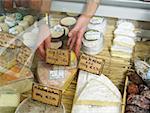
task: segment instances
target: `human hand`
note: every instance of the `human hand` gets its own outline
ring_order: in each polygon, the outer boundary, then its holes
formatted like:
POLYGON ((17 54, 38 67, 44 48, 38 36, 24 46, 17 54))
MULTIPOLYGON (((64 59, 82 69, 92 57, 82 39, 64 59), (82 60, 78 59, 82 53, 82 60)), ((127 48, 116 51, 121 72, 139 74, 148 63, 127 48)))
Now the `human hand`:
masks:
POLYGON ((38 45, 37 43, 38 47, 37 52, 39 57, 43 60, 46 58, 46 48, 49 48, 50 46, 51 40, 50 31, 48 25, 44 24, 45 25, 41 25, 40 28, 38 39, 38 45))
POLYGON ((91 18, 85 15, 81 15, 78 20, 74 28, 70 31, 68 35, 69 37, 67 44, 68 47, 69 45, 69 49, 73 49, 74 45, 75 47, 75 52, 78 58, 80 50, 83 36, 86 30, 88 24, 91 18))

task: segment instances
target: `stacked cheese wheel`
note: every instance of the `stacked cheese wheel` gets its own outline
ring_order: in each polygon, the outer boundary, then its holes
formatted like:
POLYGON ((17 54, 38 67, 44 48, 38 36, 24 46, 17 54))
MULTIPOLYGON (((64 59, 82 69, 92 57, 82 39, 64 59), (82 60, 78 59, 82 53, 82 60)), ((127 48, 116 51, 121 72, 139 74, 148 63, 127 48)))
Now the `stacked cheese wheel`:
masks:
POLYGON ((119 20, 118 22, 117 29, 114 31, 115 37, 113 41, 113 46, 111 48, 111 54, 112 56, 124 58, 129 59, 132 57, 133 49, 135 45, 135 43, 136 35, 134 31, 135 29, 135 27, 133 23, 129 21, 125 20, 119 20))
POLYGON ((83 45, 82 49, 84 53, 93 55, 96 54, 97 54, 102 51, 103 47, 103 42, 104 38, 103 40, 103 34, 101 32, 94 30, 90 30, 85 33, 82 43, 83 41, 83 45))
POLYGON ((20 13, 15 13, 11 14, 7 14, 6 16, 0 16, 0 31, 7 32, 12 34, 17 35, 25 30, 34 23, 34 17, 32 15, 28 15, 23 17, 24 16, 20 13))
POLYGON ((90 21, 89 25, 88 23, 88 28, 86 33, 84 34, 84 38, 82 42, 83 42, 83 52, 87 54, 94 55, 100 53, 102 51, 104 44, 103 46, 104 42, 104 37, 103 37, 105 32, 106 26, 106 20, 104 18, 100 17, 93 17, 90 21))

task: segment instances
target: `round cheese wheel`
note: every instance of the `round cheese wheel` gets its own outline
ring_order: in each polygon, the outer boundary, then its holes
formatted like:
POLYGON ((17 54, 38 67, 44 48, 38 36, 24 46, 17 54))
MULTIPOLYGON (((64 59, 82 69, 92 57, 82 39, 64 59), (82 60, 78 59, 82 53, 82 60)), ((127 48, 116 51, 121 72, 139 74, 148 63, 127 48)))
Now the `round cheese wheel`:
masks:
POLYGON ((6 25, 7 23, 9 27, 12 27, 16 25, 17 23, 15 19, 14 15, 9 15, 11 16, 6 16, 5 21, 6 25))
POLYGON ((103 23, 104 19, 105 18, 99 17, 94 16, 93 18, 92 16, 92 19, 90 21, 91 24, 95 24, 94 25, 103 23))
POLYGON ((57 42, 51 42, 51 48, 54 49, 58 49, 62 47, 63 43, 64 42, 61 41, 57 42))
POLYGON ((58 41, 60 41, 63 36, 64 36, 65 32, 64 28, 62 26, 58 25, 56 26, 54 26, 54 27, 50 29, 52 40, 53 42, 58 41))
POLYGON ((76 13, 66 12, 67 15, 73 17, 77 17, 81 14, 76 13))
POLYGON ((30 98, 32 97, 30 97, 28 98, 23 101, 22 102, 18 107, 15 112, 16 113, 39 113, 43 112, 46 113, 66 113, 65 110, 64 105, 62 104, 58 107, 53 106, 41 103, 42 102, 35 101, 30 98))
POLYGON ((4 16, 0 16, 0 22, 4 22, 5 18, 7 17, 4 16))
POLYGON ((21 26, 25 29, 24 30, 28 28, 29 26, 29 25, 28 21, 20 21, 19 24, 21 26))
POLYGON ((29 25, 32 25, 34 22, 34 17, 32 15, 28 15, 23 18, 24 21, 28 21, 29 25))
POLYGON ((101 38, 102 37, 102 33, 96 30, 91 30, 87 31, 84 35, 85 39, 91 41, 89 40, 93 41, 91 40, 97 40, 101 38))
POLYGON ((62 19, 61 18, 61 22, 60 20, 61 25, 67 26, 71 26, 75 25, 76 21, 77 20, 73 17, 66 17, 62 19))

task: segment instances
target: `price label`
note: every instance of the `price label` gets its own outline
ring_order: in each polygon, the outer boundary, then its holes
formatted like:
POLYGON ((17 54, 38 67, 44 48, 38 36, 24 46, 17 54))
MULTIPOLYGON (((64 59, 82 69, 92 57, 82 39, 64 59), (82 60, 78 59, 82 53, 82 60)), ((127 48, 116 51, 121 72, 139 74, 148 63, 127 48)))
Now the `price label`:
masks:
POLYGON ((46 62, 50 64, 60 65, 64 66, 68 66, 70 63, 70 51, 68 50, 54 49, 48 48, 46 52, 46 62))
POLYGON ((15 36, 10 34, 1 32, 0 35, 0 46, 4 47, 15 48, 15 42, 14 39, 15 41, 15 36))
POLYGON ((32 94, 32 99, 36 100, 43 103, 56 106, 60 106, 61 102, 62 95, 62 91, 54 88, 48 87, 47 87, 34 83, 33 86, 32 91, 33 89, 32 94))
POLYGON ((79 69, 95 74, 100 75, 103 69, 104 65, 104 60, 103 59, 88 55, 82 54, 80 58, 80 59, 78 67, 79 69))
POLYGON ((32 50, 26 47, 21 47, 18 54, 17 59, 18 62, 23 65, 30 67, 32 64, 32 57, 33 55, 32 50))

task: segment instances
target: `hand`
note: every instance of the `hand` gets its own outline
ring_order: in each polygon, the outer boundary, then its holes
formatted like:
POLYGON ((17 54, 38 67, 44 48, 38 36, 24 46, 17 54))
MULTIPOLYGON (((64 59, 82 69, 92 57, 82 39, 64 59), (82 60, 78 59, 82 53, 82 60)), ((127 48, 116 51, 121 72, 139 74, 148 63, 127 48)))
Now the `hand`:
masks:
POLYGON ((44 24, 46 25, 41 25, 40 28, 39 36, 38 45, 37 43, 38 47, 37 52, 39 57, 43 60, 46 58, 46 48, 49 48, 50 46, 51 40, 50 31, 48 25, 44 24))
POLYGON ((78 20, 74 28, 70 31, 68 35, 69 37, 67 44, 67 47, 68 45, 71 50, 75 45, 75 52, 78 58, 80 50, 83 36, 86 30, 88 24, 91 18, 87 16, 83 15, 81 15, 78 20))

